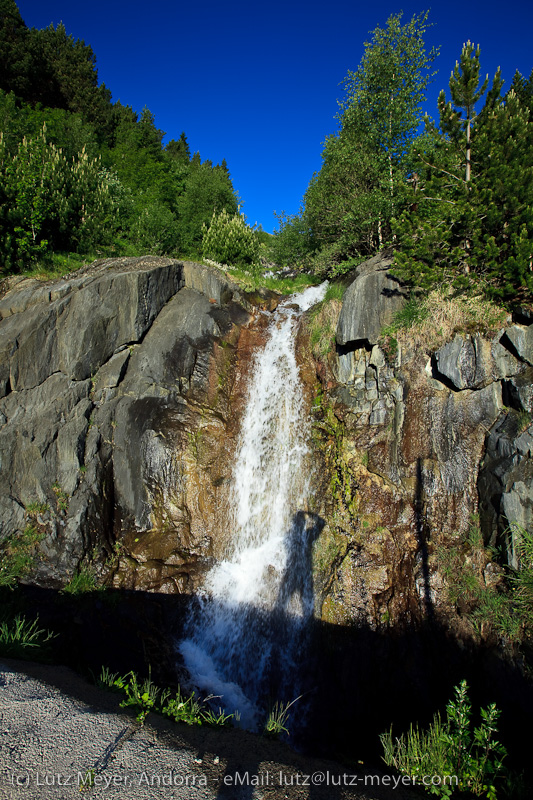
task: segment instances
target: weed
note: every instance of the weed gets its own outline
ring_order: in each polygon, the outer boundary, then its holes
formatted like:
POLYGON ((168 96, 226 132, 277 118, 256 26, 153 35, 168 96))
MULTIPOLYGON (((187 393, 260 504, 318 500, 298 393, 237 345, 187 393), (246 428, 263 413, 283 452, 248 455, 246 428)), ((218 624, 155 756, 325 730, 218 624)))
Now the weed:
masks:
POLYGON ((533 421, 533 413, 527 410, 522 410, 518 412, 517 417, 518 433, 522 433, 530 427, 533 421))
POLYGON ((402 346, 408 343, 427 352, 433 352, 452 339, 454 333, 482 333, 487 335, 497 332, 505 322, 508 314, 504 309, 481 297, 454 296, 444 291, 433 290, 426 298, 411 298, 395 316, 391 325, 383 329, 381 335, 384 340, 393 339, 402 346))
POLYGON ((246 291, 256 291, 262 288, 266 288, 283 295, 289 295, 302 290, 309 286, 318 284, 321 280, 315 276, 299 272, 295 277, 283 277, 276 271, 265 272, 263 264, 253 264, 246 267, 240 267, 224 265, 205 259, 205 263, 222 271, 246 291))
POLYGON ((67 512, 69 504, 69 496, 62 488, 57 482, 52 485, 52 490, 56 496, 57 510, 61 512, 67 512))
MULTIPOLYGON (((342 304, 341 299, 335 295, 339 293, 338 290, 332 291, 332 297, 328 298, 326 293, 325 299, 311 310, 309 320, 309 329, 311 349, 315 358, 323 357, 333 350, 335 345, 335 334, 342 304)), ((332 284, 328 289, 335 287, 339 287, 339 284, 332 284)))
POLYGON ((287 725, 289 714, 289 709, 303 696, 301 695, 290 702, 284 704, 277 700, 269 711, 265 725, 262 733, 267 737, 276 738, 283 733, 289 735, 289 731, 287 725))
POLYGON ((7 657, 16 658, 26 658, 30 655, 35 659, 36 652, 47 648, 50 641, 55 638, 55 634, 38 627, 38 619, 29 622, 24 616, 19 614, 12 619, 5 619, 0 622, 0 654, 7 657))
POLYGON ((465 613, 477 630, 481 632, 487 626, 506 643, 522 645, 533 625, 533 535, 516 525, 510 526, 519 562, 519 570, 507 570, 502 576, 498 585, 486 584, 484 574, 485 567, 494 557, 494 552, 484 547, 478 519, 474 515, 466 535, 451 546, 440 548, 436 551, 438 565, 447 582, 447 593, 449 601, 465 613))
POLYGON ((202 441, 202 430, 196 430, 194 431, 187 431, 187 435, 191 449, 191 450, 196 461, 200 461, 200 453, 202 441))
POLYGON ((120 689, 116 686, 115 682, 119 676, 119 673, 111 673, 108 667, 102 666, 101 670, 100 675, 96 680, 96 684, 99 688, 108 689, 112 691, 120 691, 120 689))
POLYGON ((328 302, 332 300, 342 301, 346 288, 344 284, 337 282, 329 282, 324 298, 324 302, 328 302))
POLYGON ((81 567, 78 571, 64 587, 63 586, 62 592, 67 594, 76 595, 94 591, 98 588, 96 578, 93 571, 88 567, 81 567))
POLYGON ((392 730, 380 736, 384 752, 383 760, 399 772, 410 776, 425 775, 435 775, 455 779, 449 782, 443 781, 438 785, 426 786, 427 791, 441 798, 452 797, 454 788, 478 797, 483 796, 491 800, 496 800, 498 784, 504 776, 503 762, 507 751, 496 738, 500 712, 493 703, 480 711, 481 724, 471 731, 471 706, 468 696, 468 684, 464 679, 454 690, 455 696, 447 703, 445 723, 437 713, 428 730, 421 730, 416 726, 411 726, 408 732, 393 740, 392 730))
POLYGON ((173 695, 169 689, 162 690, 152 682, 150 672, 147 679, 141 682, 137 675, 132 671, 123 676, 111 672, 107 667, 102 667, 100 674, 96 681, 98 687, 124 694, 126 698, 120 703, 120 707, 132 707, 138 710, 137 721, 143 724, 149 712, 153 710, 158 712, 175 722, 183 722, 188 725, 200 725, 205 724, 212 727, 227 727, 233 725, 233 719, 237 720, 241 717, 237 711, 229 715, 220 708, 216 712, 205 704, 216 698, 212 695, 207 697, 202 701, 196 697, 194 690, 190 695, 186 695, 179 686, 173 695))
MULTIPOLYGON (((231 727, 233 723, 234 714, 226 714, 219 706, 218 713, 209 708, 202 712, 202 719, 205 724, 211 727, 231 727)), ((207 701, 210 698, 206 698, 207 701)))
POLYGON ((178 686, 178 690, 174 697, 166 696, 164 701, 161 705, 161 713, 176 722, 183 722, 188 725, 202 725, 202 704, 193 692, 188 696, 184 695, 178 686))
POLYGON ((50 508, 48 503, 44 502, 33 502, 28 504, 25 508, 26 514, 31 518, 35 519, 39 516, 45 514, 50 508))
POLYGON ((511 584, 514 590, 514 600, 520 616, 528 630, 533 629, 533 535, 517 524, 513 524, 511 527, 514 538, 516 554, 518 559, 518 569, 511 579, 511 584))
POLYGON ((0 544, 0 586, 7 586, 12 588, 18 580, 28 574, 33 566, 36 554, 36 548, 39 541, 43 538, 44 534, 39 532, 34 525, 29 524, 22 533, 9 537, 0 544))
POLYGON ((139 723, 143 725, 148 714, 154 707, 161 691, 152 681, 150 672, 149 676, 141 684, 136 674, 132 671, 121 677, 116 677, 112 686, 126 694, 125 699, 121 701, 120 706, 124 708, 129 707, 139 709, 136 718, 139 723))
POLYGON ((338 419, 332 407, 326 400, 324 396, 320 394, 320 400, 316 402, 313 408, 315 416, 314 426, 315 434, 319 440, 319 445, 324 454, 330 478, 330 487, 331 493, 337 505, 347 511, 351 518, 356 514, 355 482, 353 474, 345 456, 344 447, 345 426, 343 422, 338 419))
POLYGON ((95 782, 96 770, 93 768, 87 770, 82 779, 80 776, 79 784, 80 782, 79 790, 82 791, 91 789, 95 787, 95 782))

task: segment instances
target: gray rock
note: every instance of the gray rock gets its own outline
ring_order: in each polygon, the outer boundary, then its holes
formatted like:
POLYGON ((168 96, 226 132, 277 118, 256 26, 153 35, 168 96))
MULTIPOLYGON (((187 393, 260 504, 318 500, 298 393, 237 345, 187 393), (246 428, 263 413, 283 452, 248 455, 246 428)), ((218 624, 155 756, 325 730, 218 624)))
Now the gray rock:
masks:
POLYGON ((518 325, 514 325, 506 329, 506 336, 514 349, 519 358, 527 362, 528 364, 533 365, 533 325, 528 326, 518 325))
POLYGON ((493 363, 493 375, 494 379, 502 379, 516 375, 523 369, 523 365, 509 350, 501 341, 506 341, 506 331, 502 329, 492 341, 491 350, 491 355, 493 363))
POLYGON ((111 357, 108 362, 101 367, 93 378, 93 393, 95 402, 100 402, 104 397, 110 397, 110 393, 105 393, 105 390, 116 388, 124 377, 130 354, 129 348, 125 348, 111 357))
POLYGON ((453 340, 442 347, 435 353, 435 358, 438 374, 447 379, 456 390, 473 389, 488 385, 492 380, 492 360, 490 343, 478 335, 474 337, 456 335, 453 340))
MULTIPOLYGON (((14 281, 0 303, 0 460, 0 539, 23 530, 28 523, 28 506, 46 502, 51 510, 38 523, 43 534, 31 580, 44 585, 61 586, 95 549, 104 556, 116 539, 132 529, 152 530, 155 501, 164 512, 166 500, 173 501, 173 519, 182 518, 185 533, 191 526, 179 495, 188 480, 178 457, 179 447, 202 418, 207 392, 212 386, 212 353, 215 339, 233 329, 234 319, 246 324, 250 315, 234 302, 240 292, 220 272, 190 263, 152 257, 100 261, 68 278, 49 283, 14 281)), ((160 574, 178 571, 190 550, 171 529, 154 570, 160 574)))
POLYGON ((75 281, 54 300, 50 300, 50 291, 38 292, 38 301, 19 313, 14 313, 0 323, 0 331, 4 345, 0 354, 1 362, 10 364, 10 388, 19 391, 37 386, 53 373, 61 371, 74 381, 88 378, 122 346, 140 341, 163 306, 183 284, 181 263, 165 259, 158 262, 130 259, 126 270, 116 272, 100 271, 86 281, 75 281))
POLYGON ((402 306, 407 298, 401 283, 387 271, 393 260, 376 257, 358 268, 358 275, 346 290, 336 332, 336 340, 339 345, 344 346, 357 342, 366 342, 372 345, 377 343, 383 327, 391 322, 395 314, 402 306))

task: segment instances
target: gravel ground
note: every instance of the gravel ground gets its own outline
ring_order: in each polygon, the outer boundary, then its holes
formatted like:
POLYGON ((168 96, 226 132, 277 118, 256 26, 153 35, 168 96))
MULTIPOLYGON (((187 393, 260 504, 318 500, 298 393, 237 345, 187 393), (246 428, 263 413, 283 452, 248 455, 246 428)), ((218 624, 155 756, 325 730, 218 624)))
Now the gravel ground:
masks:
POLYGON ((143 727, 119 708, 117 696, 94 687, 67 668, 4 659, 0 663, 0 800, 64 800, 81 797, 79 792, 95 800, 159 800, 286 800, 413 800, 420 795, 401 787, 376 786, 365 788, 365 777, 335 763, 300 756, 285 746, 236 729, 222 731, 174 724, 152 713, 143 727))

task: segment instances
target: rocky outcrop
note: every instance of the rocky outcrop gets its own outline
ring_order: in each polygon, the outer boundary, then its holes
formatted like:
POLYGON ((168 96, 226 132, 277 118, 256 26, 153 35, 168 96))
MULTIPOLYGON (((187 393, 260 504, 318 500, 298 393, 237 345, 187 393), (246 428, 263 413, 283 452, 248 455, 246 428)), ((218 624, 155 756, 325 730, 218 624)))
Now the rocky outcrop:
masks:
MULTIPOLYGON (((336 349, 317 369, 324 390, 316 422, 319 431, 317 457, 324 460, 316 496, 324 498, 314 510, 328 521, 315 546, 316 614, 327 623, 358 624, 378 628, 436 613, 447 603, 436 556, 439 550, 464 539, 473 515, 479 513, 486 543, 495 544, 512 521, 530 528, 533 522, 533 464, 531 453, 533 380, 528 344, 533 328, 515 324, 492 335, 458 334, 434 353, 408 343, 393 347, 379 334, 403 301, 401 292, 384 292, 387 262, 377 258, 361 266, 346 292, 337 328, 336 349)), ((508 536, 509 561, 513 563, 513 538, 508 536)))
POLYGON ((394 315, 402 306, 406 299, 405 291, 398 279, 391 275, 389 271, 392 261, 392 257, 380 254, 362 265, 357 269, 355 278, 346 291, 338 324, 336 337, 337 343, 342 346, 358 343, 372 345, 377 344, 383 327, 391 322, 394 315))
POLYGON ((260 305, 276 304, 272 296, 248 298, 219 271, 189 262, 150 258, 103 260, 63 280, 45 283, 24 280, 11 287, 0 300, 1 361, 0 386, 0 540, 15 535, 31 524, 41 535, 31 580, 41 585, 62 586, 84 562, 117 586, 165 591, 188 591, 227 535, 227 524, 217 538, 215 508, 224 509, 232 446, 232 416, 246 372, 238 354, 243 332, 260 305))

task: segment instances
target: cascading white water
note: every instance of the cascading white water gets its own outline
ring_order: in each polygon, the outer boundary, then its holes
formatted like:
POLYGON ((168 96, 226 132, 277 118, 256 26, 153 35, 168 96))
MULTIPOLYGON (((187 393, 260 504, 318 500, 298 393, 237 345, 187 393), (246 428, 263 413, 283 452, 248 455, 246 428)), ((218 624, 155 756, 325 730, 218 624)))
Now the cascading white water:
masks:
POLYGON ((243 727, 254 729, 258 724, 261 707, 268 695, 297 690, 296 665, 302 649, 306 623, 313 614, 313 596, 310 564, 312 539, 319 533, 317 517, 307 512, 310 466, 307 462, 309 425, 303 413, 303 400, 295 349, 295 332, 300 315, 323 298, 326 288, 325 284, 291 297, 278 308, 271 323, 267 342, 255 359, 240 436, 232 487, 233 535, 228 558, 212 568, 188 624, 188 637, 178 645, 193 684, 202 690, 219 698, 217 703, 229 711, 239 710, 243 727))

